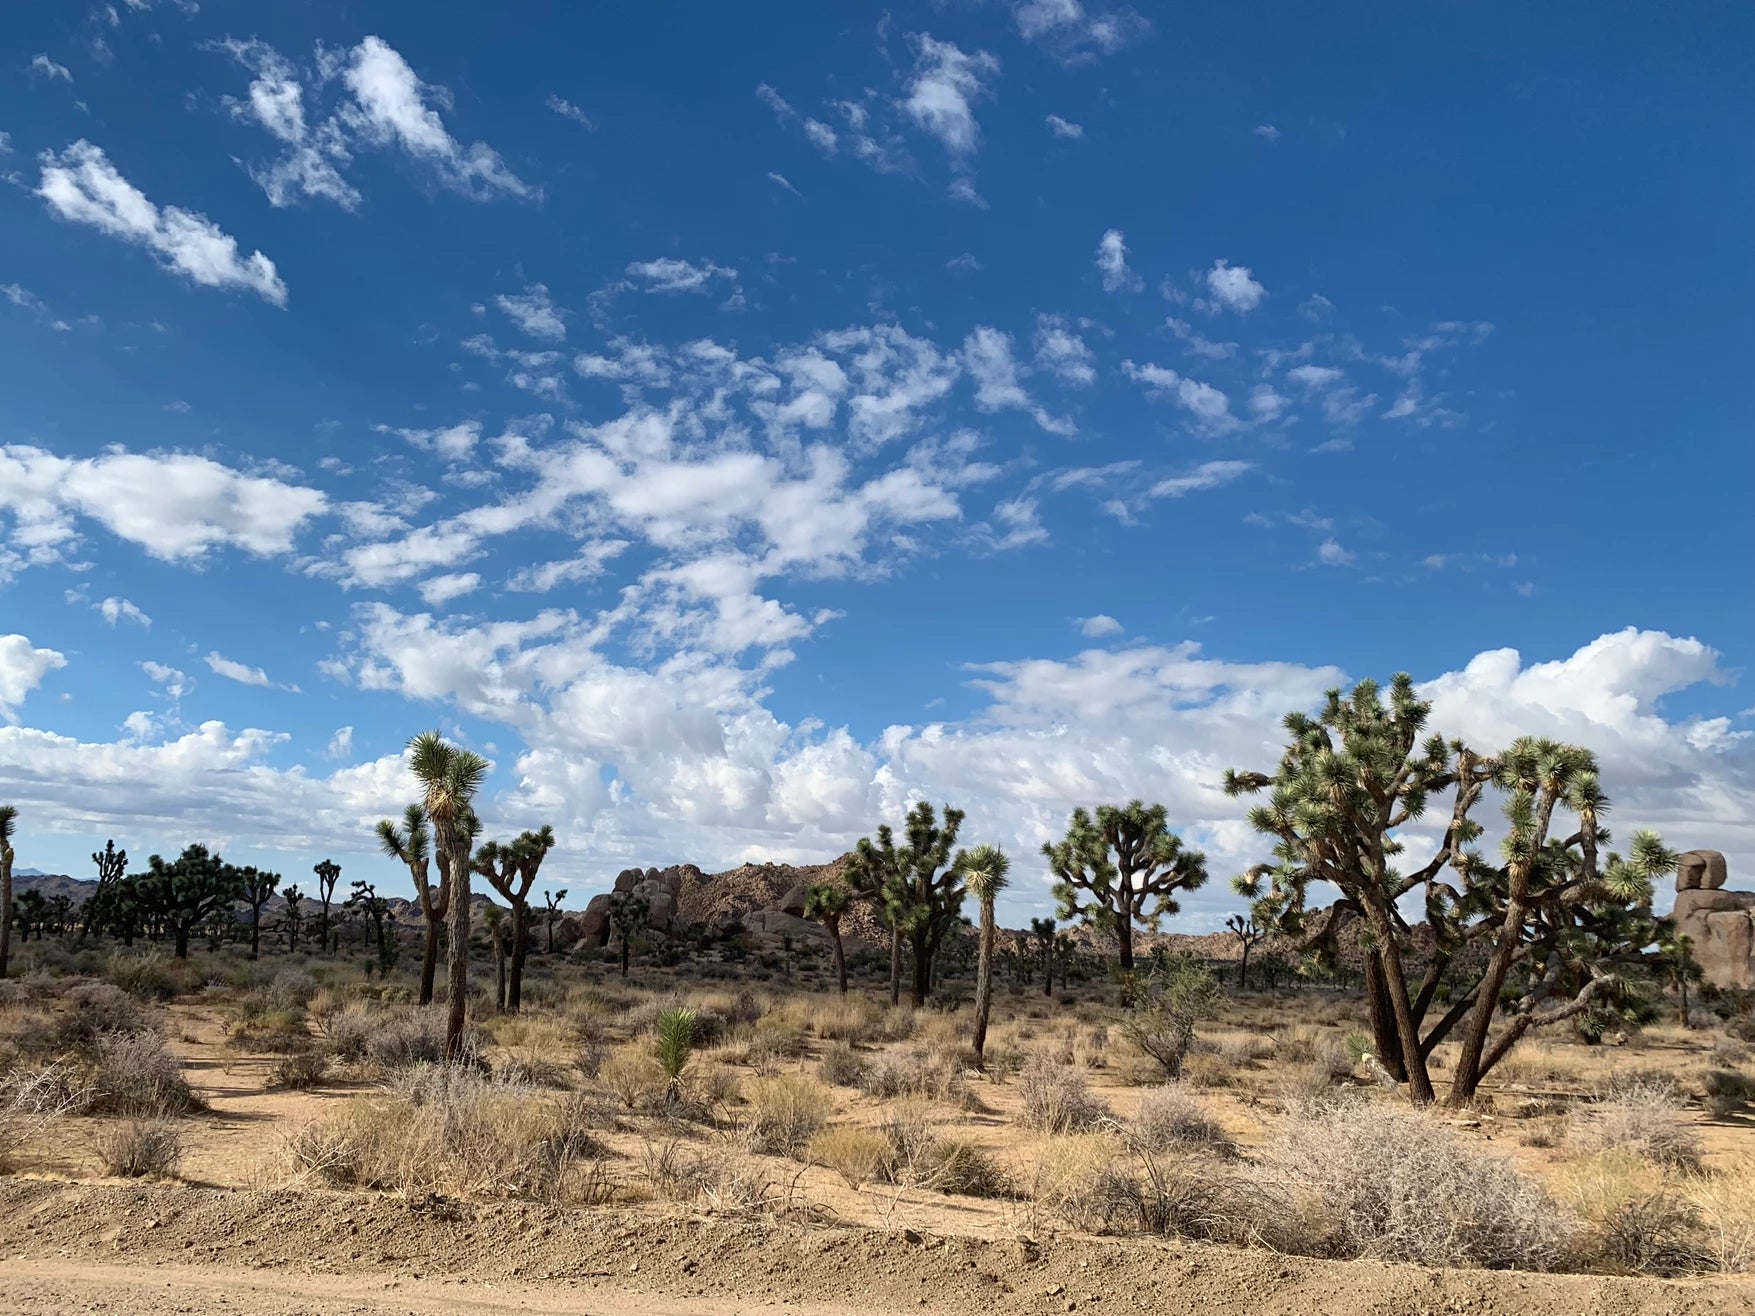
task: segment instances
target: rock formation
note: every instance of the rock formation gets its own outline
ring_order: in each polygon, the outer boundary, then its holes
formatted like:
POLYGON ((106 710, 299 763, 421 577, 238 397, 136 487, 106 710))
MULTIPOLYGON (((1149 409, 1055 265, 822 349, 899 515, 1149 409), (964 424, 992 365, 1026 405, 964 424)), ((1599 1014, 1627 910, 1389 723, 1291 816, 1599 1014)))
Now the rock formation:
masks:
POLYGON ((1723 890, 1728 875, 1725 857, 1717 851, 1697 850, 1682 854, 1677 873, 1677 891, 1674 911, 1678 932, 1689 937, 1706 981, 1721 988, 1755 988, 1755 892, 1723 890))

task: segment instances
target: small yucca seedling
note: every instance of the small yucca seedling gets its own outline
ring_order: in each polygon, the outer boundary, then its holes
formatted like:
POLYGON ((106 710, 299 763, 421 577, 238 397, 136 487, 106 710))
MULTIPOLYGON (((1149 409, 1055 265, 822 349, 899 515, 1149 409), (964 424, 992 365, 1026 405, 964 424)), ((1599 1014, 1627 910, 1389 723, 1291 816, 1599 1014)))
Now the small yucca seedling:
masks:
POLYGON ((656 1022, 656 1055, 667 1081, 667 1100, 674 1102, 680 1097, 684 1075, 694 1052, 697 1015, 695 1010, 687 1006, 676 1006, 661 1011, 656 1022))

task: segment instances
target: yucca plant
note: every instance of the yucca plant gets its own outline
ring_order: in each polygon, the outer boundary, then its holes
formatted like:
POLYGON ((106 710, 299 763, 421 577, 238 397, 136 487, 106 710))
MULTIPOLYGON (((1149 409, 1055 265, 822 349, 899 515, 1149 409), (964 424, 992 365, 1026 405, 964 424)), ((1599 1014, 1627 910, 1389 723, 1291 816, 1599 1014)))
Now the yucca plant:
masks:
POLYGON ((656 1057, 665 1075, 667 1102, 674 1103, 681 1098, 684 1077, 694 1052, 697 1020, 697 1012, 689 1006, 678 1005, 666 1009, 659 1014, 656 1023, 656 1057))

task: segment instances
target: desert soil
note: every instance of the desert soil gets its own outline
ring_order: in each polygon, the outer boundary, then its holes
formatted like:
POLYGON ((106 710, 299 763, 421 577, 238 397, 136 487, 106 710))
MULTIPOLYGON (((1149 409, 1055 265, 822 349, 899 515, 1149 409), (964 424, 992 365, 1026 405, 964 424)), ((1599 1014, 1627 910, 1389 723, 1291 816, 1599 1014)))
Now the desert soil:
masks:
POLYGON ((1661 1281, 1432 1270, 1367 1262, 1331 1263, 1198 1244, 1076 1238, 991 1240, 880 1232, 759 1218, 731 1220, 620 1209, 573 1210, 297 1190, 222 1190, 171 1184, 127 1186, 16 1178, 0 1181, 0 1216, 9 1221, 7 1256, 0 1263, 0 1310, 43 1316, 96 1312, 222 1312, 237 1316, 544 1311, 662 1316, 783 1310, 803 1316, 1085 1312, 1244 1313, 1573 1313, 1616 1316, 1748 1311, 1755 1306, 1755 1283, 1744 1280, 1661 1281))

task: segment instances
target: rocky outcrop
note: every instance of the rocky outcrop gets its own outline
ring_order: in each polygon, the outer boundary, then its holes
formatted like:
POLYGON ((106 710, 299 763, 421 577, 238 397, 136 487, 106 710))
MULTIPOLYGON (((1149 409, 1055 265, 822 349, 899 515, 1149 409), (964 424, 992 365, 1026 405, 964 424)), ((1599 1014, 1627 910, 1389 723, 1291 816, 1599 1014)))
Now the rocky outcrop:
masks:
POLYGON ((1722 889, 1728 879, 1728 868, 1722 852, 1698 850, 1682 854, 1677 873, 1677 893, 1673 912, 1679 933, 1688 937, 1707 982, 1722 988, 1755 988, 1755 892, 1722 889))

